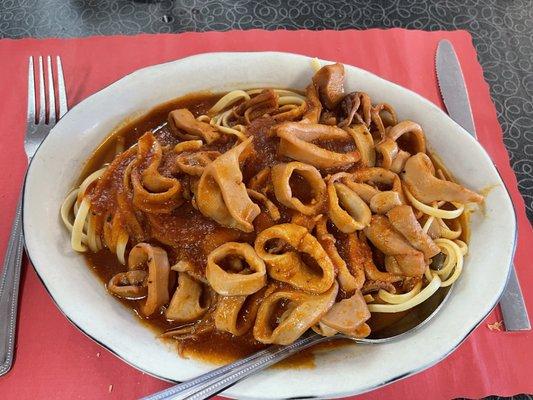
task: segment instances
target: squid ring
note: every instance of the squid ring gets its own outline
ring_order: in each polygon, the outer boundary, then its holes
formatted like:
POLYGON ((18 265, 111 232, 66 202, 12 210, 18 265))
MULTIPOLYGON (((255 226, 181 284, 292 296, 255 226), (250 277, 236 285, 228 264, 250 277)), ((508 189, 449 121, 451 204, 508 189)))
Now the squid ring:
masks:
POLYGON ((155 313, 164 305, 168 303, 169 299, 169 277, 170 269, 166 252, 161 248, 152 246, 146 243, 139 243, 130 250, 128 261, 128 267, 130 271, 142 269, 144 264, 148 264, 147 295, 145 300, 140 302, 140 307, 141 311, 144 316, 149 316, 155 313))
POLYGON ((369 205, 371 210, 375 213, 380 214, 384 214, 386 213, 395 207, 401 205, 402 203, 400 196, 396 191, 390 190, 392 191, 386 191, 380 192, 373 196, 370 200, 369 205))
POLYGON ((147 275, 146 271, 138 270, 132 270, 134 271, 121 272, 114 275, 109 282, 107 286, 108 291, 121 298, 130 299, 139 299, 145 297, 147 293, 147 289, 144 283, 147 275))
POLYGON ((352 174, 351 178, 342 180, 347 186, 358 194, 369 204, 372 211, 379 214, 384 214, 395 206, 401 204, 405 203, 401 182, 399 176, 395 173, 380 167, 366 168, 358 170, 352 174), (387 187, 385 190, 383 186, 387 187))
POLYGON ((259 306, 263 299, 274 291, 276 287, 270 286, 250 296, 223 296, 219 297, 214 314, 214 320, 216 328, 221 331, 226 331, 236 336, 241 336, 250 330, 254 324, 259 306))
POLYGON ((308 232, 306 228, 295 224, 279 224, 271 227, 261 232, 257 237, 255 243, 256 254, 266 262, 269 276, 276 280, 288 283, 297 288, 312 293, 323 293, 329 289, 335 280, 334 265, 326 252, 315 237, 308 232), (271 239, 279 239, 293 248, 285 252, 276 254, 268 252, 265 247, 271 239), (321 271, 321 275, 303 260, 299 252, 312 257, 321 271))
POLYGON ((272 167, 271 174, 275 194, 278 201, 287 207, 298 211, 306 215, 314 215, 318 213, 324 202, 326 190, 326 186, 319 171, 313 166, 299 162, 291 162, 278 164, 272 167), (304 204, 297 198, 293 196, 290 184, 290 179, 295 171, 305 179, 312 188, 314 196, 312 200, 309 204, 304 204))
POLYGON ((141 137, 138 142, 138 146, 137 159, 133 161, 131 173, 131 179, 134 194, 133 199, 134 205, 143 211, 150 213, 169 213, 182 203, 182 186, 179 180, 161 175, 158 170, 163 157, 162 148, 160 144, 152 133, 148 132, 141 137), (138 168, 149 159, 149 164, 142 172, 138 168))
POLYGON ((398 146, 396 142, 390 138, 386 138, 376 145, 376 150, 380 153, 381 157, 381 167, 385 168, 385 169, 389 170, 398 154, 399 150, 398 146))
POLYGON ((260 342, 269 344, 272 343, 284 345, 292 343, 308 329, 317 323, 327 311, 331 308, 335 301, 338 290, 338 284, 335 282, 328 291, 318 296, 294 291, 278 291, 273 293, 262 301, 258 311, 253 331, 254 338, 260 342), (289 306, 279 319, 280 322, 273 330, 270 322, 278 307, 279 302, 284 300, 289 302, 289 306))
POLYGON ((256 292, 266 285, 266 268, 262 259, 258 257, 252 246, 246 243, 229 242, 220 246, 211 252, 208 257, 207 262, 206 276, 209 283, 216 292, 222 295, 229 296, 248 295, 256 292), (249 267, 253 271, 252 273, 234 272, 225 271, 218 263, 228 256, 240 256, 245 260, 249 267))
MULTIPOLYGON (((190 153, 184 152, 178 155, 175 162, 178 169, 189 175, 197 176, 201 176, 206 166, 215 160, 221 154, 217 151, 198 151, 200 152, 190 153)), ((187 141, 182 143, 188 143, 187 141)))
POLYGON ((369 167, 374 167, 376 162, 376 157, 373 138, 368 129, 364 124, 359 124, 352 127, 346 127, 344 128, 353 138, 357 148, 359 150, 361 157, 361 162, 364 166, 369 167))
POLYGON ((361 198, 358 194, 347 186, 341 183, 334 181, 347 175, 344 173, 340 173, 332 176, 329 180, 327 185, 329 206, 329 217, 338 229, 344 233, 352 233, 357 230, 361 230, 370 224, 371 214, 369 207, 361 198))
POLYGON ((386 136, 395 142, 397 142, 400 137, 408 133, 409 139, 412 143, 414 154, 419 153, 425 153, 426 149, 426 145, 425 136, 423 131, 419 124, 408 120, 399 122, 395 125, 387 132, 386 136))
POLYGON ((172 298, 168 307, 165 311, 165 317, 169 320, 177 322, 187 322, 196 320, 202 316, 207 311, 207 307, 201 305, 200 303, 202 292, 202 284, 194 279, 186 272, 179 272, 178 281, 178 286, 172 298))

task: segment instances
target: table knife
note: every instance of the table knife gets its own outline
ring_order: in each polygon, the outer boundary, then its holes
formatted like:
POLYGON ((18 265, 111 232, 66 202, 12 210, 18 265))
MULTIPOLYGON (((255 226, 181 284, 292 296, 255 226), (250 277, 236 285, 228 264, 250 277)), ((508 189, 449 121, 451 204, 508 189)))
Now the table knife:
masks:
MULTIPOLYGON (((451 42, 447 40, 441 40, 438 45, 436 56, 436 68, 438 84, 443 101, 450 117, 474 137, 477 139, 474 122, 471 109, 467 90, 459 61, 451 42)), ((511 269, 505 290, 500 300, 500 306, 506 331, 517 331, 530 330, 531 328, 524 300, 516 273, 514 265, 511 265, 511 269)))

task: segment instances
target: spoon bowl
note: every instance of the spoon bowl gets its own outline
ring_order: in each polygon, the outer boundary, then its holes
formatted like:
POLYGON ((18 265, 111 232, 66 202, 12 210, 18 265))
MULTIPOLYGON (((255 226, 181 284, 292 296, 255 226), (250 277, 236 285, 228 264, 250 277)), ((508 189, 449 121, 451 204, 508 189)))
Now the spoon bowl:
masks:
POLYGON ((359 339, 349 338, 358 342, 373 343, 380 343, 392 340, 404 335, 409 334, 421 328, 433 318, 444 304, 450 293, 452 286, 440 287, 430 298, 413 308, 406 311, 392 314, 384 313, 373 313, 368 323, 371 328, 371 333, 367 338, 359 339))

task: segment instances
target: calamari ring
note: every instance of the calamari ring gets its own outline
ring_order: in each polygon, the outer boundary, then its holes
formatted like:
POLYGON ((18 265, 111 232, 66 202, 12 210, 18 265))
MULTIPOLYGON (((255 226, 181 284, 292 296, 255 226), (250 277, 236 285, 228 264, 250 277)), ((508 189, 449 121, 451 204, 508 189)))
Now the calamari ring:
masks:
POLYGON ((262 300, 276 289, 273 285, 249 296, 223 296, 219 297, 214 314, 214 320, 217 330, 228 332, 236 336, 241 336, 250 330, 254 324, 258 309, 262 300))
POLYGON ((402 180, 407 188, 418 201, 427 205, 435 201, 444 201, 460 203, 467 203, 472 202, 481 203, 484 198, 480 195, 454 182, 440 179, 435 176, 435 170, 431 160, 425 153, 419 153, 407 159, 402 175, 402 180))
POLYGON ((355 182, 350 179, 343 179, 342 182, 361 197, 367 204, 370 204, 371 199, 377 194, 379 193, 379 190, 368 184, 364 183, 355 182))
POLYGON ((192 151, 199 150, 203 145, 203 144, 202 140, 187 140, 189 141, 184 141, 179 143, 175 145, 174 150, 177 153, 179 153, 187 151, 192 151))
POLYGON ((180 154, 176 157, 175 163, 177 168, 185 173, 189 175, 197 176, 201 176, 206 166, 208 165, 221 155, 218 151, 200 151, 195 153, 184 152, 180 154))
POLYGON ((147 288, 145 282, 147 275, 146 271, 140 270, 134 270, 115 274, 110 280, 107 285, 107 290, 118 297, 126 299, 141 299, 147 295, 147 288))
POLYGON ((194 140, 200 138, 204 140, 209 144, 217 140, 220 136, 216 129, 206 122, 198 121, 191 112, 190 110, 185 108, 179 109, 170 112, 167 119, 171 132, 180 138, 187 140, 194 140))
POLYGON ((392 163, 389 169, 393 172, 397 174, 398 174, 403 170, 405 165, 411 154, 405 151, 400 149, 398 153, 392 162, 392 163))
POLYGON ((329 337, 336 335, 339 332, 332 328, 328 326, 319 321, 316 325, 311 328, 317 333, 322 336, 329 337))
POLYGON ((128 261, 128 267, 130 271, 143 269, 146 264, 148 265, 147 291, 147 295, 145 300, 139 302, 141 311, 144 316, 149 316, 155 313, 164 305, 168 303, 169 299, 169 275, 170 269, 166 252, 161 248, 152 246, 146 243, 139 243, 130 250, 128 261))
POLYGON ((184 272, 191 276, 195 280, 204 284, 209 284, 203 273, 192 263, 188 261, 180 260, 175 265, 171 266, 171 270, 180 273, 184 272))
POLYGON ((178 279, 178 286, 172 298, 168 307, 165 311, 165 315, 166 319, 176 322, 188 322, 196 320, 205 314, 208 308, 201 305, 202 288, 202 284, 194 279, 186 272, 179 272, 178 279))
POLYGON ((251 137, 223 154, 206 166, 198 184, 196 202, 201 213, 224 226, 241 230, 245 232, 252 232, 254 228, 252 222, 260 212, 259 206, 251 201, 244 184, 239 162, 244 160, 250 152, 250 148, 253 138, 251 137))
MULTIPOLYGON (((372 251, 363 233, 359 233, 359 235, 354 234, 348 235, 347 248, 348 257, 347 261, 351 267, 357 274, 361 274, 360 269, 364 269, 365 280, 362 288, 363 294, 367 293, 364 290, 369 288, 367 287, 374 282, 379 285, 383 284, 394 291, 395 289, 391 283, 402 280, 401 276, 394 275, 390 273, 380 271, 374 263, 372 251)), ((372 226, 365 228, 365 231, 369 229, 372 226)))
POLYGON ((180 205, 182 201, 181 196, 181 185, 179 181, 174 179, 174 183, 168 187, 166 191, 158 193, 152 193, 144 188, 140 178, 136 171, 132 171, 131 177, 134 193, 133 201, 135 206, 144 211, 150 213, 170 213, 172 210, 180 205))
POLYGON ((409 135, 409 139, 413 142, 411 147, 412 147, 412 154, 422 153, 426 153, 426 144, 425 135, 420 125, 412 121, 406 120, 398 123, 391 127, 386 134, 387 138, 388 138, 397 143, 399 138, 404 135, 409 135))
MULTIPOLYGON (((131 171, 135 163, 135 159, 126 166, 122 180, 122 185, 117 192, 116 196, 117 204, 117 212, 121 214, 122 220, 129 234, 134 240, 134 242, 143 242, 146 238, 146 234, 139 220, 139 216, 136 214, 133 202, 133 196, 130 181, 131 171)), ((125 256, 123 260, 125 265, 125 256)), ((123 154, 127 153, 129 150, 123 153, 123 154)))
POLYGON ((388 126, 393 126, 397 124, 397 118, 396 113, 393 107, 386 103, 381 103, 372 107, 370 111, 371 115, 371 120, 374 124, 377 129, 380 138, 383 139, 386 134, 386 129, 381 113, 383 111, 387 112, 391 116, 390 120, 386 121, 388 126))
POLYGON ((398 175, 386 169, 379 167, 373 167, 369 168, 364 168, 356 170, 352 175, 353 179, 357 182, 362 183, 366 183, 372 185, 389 185, 391 190, 399 192, 401 189, 401 183, 400 179, 398 175))
POLYGON ((300 337, 308 329, 317 323, 320 319, 331 307, 334 303, 338 290, 338 284, 335 282, 326 292, 320 295, 314 295, 291 290, 276 291, 264 299, 261 304, 258 311, 253 331, 254 338, 262 343, 269 344, 273 343, 283 345, 290 344, 300 337), (271 324, 272 318, 278 307, 279 302, 284 300, 290 302, 289 306, 280 318, 279 323, 273 330, 271 324))
POLYGON ((332 261, 336 268, 337 272, 337 280, 342 290, 347 293, 352 293, 356 290, 361 288, 365 279, 364 272, 362 269, 353 274, 347 266, 347 262, 339 254, 336 245, 336 239, 328 232, 327 225, 327 217, 323 216, 316 224, 316 235, 318 240, 332 261))
POLYGON ((330 177, 327 184, 329 216, 331 220, 339 230, 345 233, 352 233, 357 230, 361 230, 370 224, 371 214, 370 209, 357 193, 345 185, 336 181, 341 178, 346 177, 347 173, 339 173, 330 177))
POLYGON ((306 102, 307 110, 302 118, 302 123, 310 123, 317 124, 320 119, 320 117, 322 110, 322 105, 319 99, 317 90, 314 84, 312 82, 306 89, 306 102))
POLYGON ((257 237, 255 243, 256 254, 266 262, 269 276, 276 280, 288 283, 297 288, 312 293, 324 293, 330 288, 335 279, 334 265, 326 252, 315 237, 310 234, 306 228, 295 224, 279 224, 264 230, 257 237), (294 248, 280 254, 269 253, 265 247, 268 241, 273 239, 279 239, 294 248), (307 264, 297 252, 305 253, 313 258, 315 262, 321 270, 320 276, 307 264))
POLYGON ((393 191, 397 193, 402 204, 404 204, 405 200, 402 187, 402 182, 397 174, 384 168, 378 167, 372 167, 368 168, 362 168, 351 174, 351 178, 343 179, 343 183, 355 191, 370 204, 372 197, 383 191, 393 191), (369 190, 370 185, 375 191, 369 190), (363 187, 362 184, 368 185, 363 187))
POLYGON ((358 290, 354 295, 349 298, 344 299, 334 304, 326 314, 322 317, 320 321, 322 328, 327 333, 331 332, 323 327, 325 326, 349 336, 356 337, 364 337, 369 335, 370 331, 369 326, 365 323, 371 316, 366 303, 360 290, 358 290))
POLYGON ((133 201, 134 205, 143 211, 150 213, 169 213, 181 204, 183 200, 181 196, 182 188, 181 183, 176 179, 163 176, 158 171, 162 158, 162 147, 151 132, 148 132, 139 139, 138 144, 137 158, 133 163, 130 176, 133 187, 133 201), (140 167, 149 159, 149 165, 141 172, 140 167))
POLYGON ((253 247, 246 243, 228 242, 218 247, 209 254, 207 261, 206 276, 209 283, 216 292, 222 295, 229 296, 248 295, 256 292, 266 285, 266 268, 262 259, 258 257, 253 247), (252 273, 234 272, 226 272, 218 263, 228 256, 239 256, 243 258, 253 272, 252 273))
POLYGON ((264 192, 263 190, 268 188, 270 181, 270 167, 265 167, 250 179, 247 185, 248 188, 259 192, 264 192))
MULTIPOLYGON (((243 295, 241 296, 223 296, 218 299, 214 317, 216 329, 220 331, 225 331, 237 336, 241 336, 249 330, 252 326, 254 321, 253 318, 245 319, 240 319, 239 315, 244 304, 248 296, 243 295)), ((255 311, 257 312, 257 307, 255 311)))
POLYGON ((353 138, 345 131, 337 127, 319 124, 306 123, 286 122, 277 126, 275 130, 277 135, 281 140, 278 149, 280 154, 305 163, 312 165, 318 168, 333 168, 344 167, 355 163, 360 160, 360 155, 358 150, 346 153, 341 153, 328 150, 317 145, 311 142, 318 140, 349 141, 353 138))
POLYGON ((437 255, 440 251, 439 247, 435 244, 428 234, 424 232, 422 227, 414 214, 412 207, 405 205, 401 205, 391 209, 387 214, 390 222, 396 230, 402 234, 414 248, 424 253, 425 258, 429 259, 437 255))
POLYGON ((352 127, 346 127, 344 128, 353 138, 355 142, 356 146, 360 153, 361 157, 361 162, 363 166, 368 167, 374 167, 376 163, 376 154, 374 146, 374 142, 373 138, 368 129, 364 124, 359 124, 352 127))
POLYGON ((277 206, 266 196, 264 194, 252 189, 247 189, 247 192, 251 199, 253 199, 263 203, 273 221, 277 221, 282 217, 277 206))
POLYGON ((369 205, 372 212, 379 214, 384 214, 386 213, 395 207, 401 205, 402 203, 399 193, 391 190, 392 191, 386 191, 380 192, 373 196, 370 200, 369 205))
MULTIPOLYGON (((423 253, 415 248, 403 234, 396 230, 387 216, 376 214, 372 216, 371 224, 365 229, 364 233, 374 246, 380 250, 385 256, 394 256, 397 262, 393 265, 399 268, 404 276, 417 276, 424 273, 426 265, 423 253)), ((410 237, 414 228, 410 227, 409 231, 410 237)), ((420 232, 422 230, 415 218, 415 220, 420 232)), ((374 279, 377 280, 385 280, 383 279, 374 279)))
POLYGON ((375 148, 379 153, 381 155, 381 159, 380 166, 388 170, 390 169, 394 161, 398 154, 399 150, 397 143, 393 140, 389 138, 386 138, 377 144, 375 148))
POLYGON ((319 212, 325 200, 326 186, 319 171, 313 166, 299 162, 292 162, 288 163, 280 163, 271 168, 271 178, 273 183, 274 191, 277 200, 285 206, 298 211, 306 215, 314 215, 319 212), (304 204, 297 198, 293 196, 290 184, 290 179, 295 171, 307 181, 312 188, 313 194, 313 198, 309 204, 304 204))

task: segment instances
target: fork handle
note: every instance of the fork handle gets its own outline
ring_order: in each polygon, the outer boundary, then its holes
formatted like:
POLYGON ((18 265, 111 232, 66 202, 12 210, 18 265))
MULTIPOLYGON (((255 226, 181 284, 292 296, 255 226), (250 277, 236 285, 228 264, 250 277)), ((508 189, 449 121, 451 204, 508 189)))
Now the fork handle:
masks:
POLYGON ((22 209, 22 193, 20 194, 10 236, 4 259, 2 274, 0 285, 0 377, 11 369, 14 351, 18 296, 21 270, 23 247, 23 238, 21 213, 22 209))
POLYGON ((272 346, 264 350, 257 356, 251 356, 246 361, 242 360, 236 362, 219 368, 193 379, 148 396, 141 400, 201 400, 209 398, 219 393, 243 379, 272 365, 302 350, 320 342, 330 340, 337 337, 325 337, 314 333, 286 346, 272 346))

